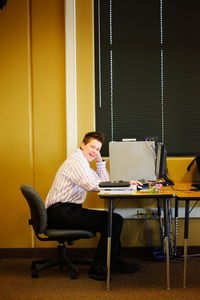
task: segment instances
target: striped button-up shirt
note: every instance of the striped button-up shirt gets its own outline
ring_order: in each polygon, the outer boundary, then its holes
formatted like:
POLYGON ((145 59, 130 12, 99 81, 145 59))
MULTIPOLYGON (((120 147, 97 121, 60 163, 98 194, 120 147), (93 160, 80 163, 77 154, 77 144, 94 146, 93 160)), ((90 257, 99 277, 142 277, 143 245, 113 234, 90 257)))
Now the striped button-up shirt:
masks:
POLYGON ((59 202, 66 202, 80 204, 85 201, 87 191, 98 191, 99 189, 98 185, 100 181, 105 181, 109 180, 109 175, 106 168, 106 161, 96 162, 97 171, 93 170, 90 166, 81 149, 79 149, 75 152, 66 160, 64 162, 59 169, 56 174, 54 181, 45 201, 45 207, 47 208, 52 205, 59 202))

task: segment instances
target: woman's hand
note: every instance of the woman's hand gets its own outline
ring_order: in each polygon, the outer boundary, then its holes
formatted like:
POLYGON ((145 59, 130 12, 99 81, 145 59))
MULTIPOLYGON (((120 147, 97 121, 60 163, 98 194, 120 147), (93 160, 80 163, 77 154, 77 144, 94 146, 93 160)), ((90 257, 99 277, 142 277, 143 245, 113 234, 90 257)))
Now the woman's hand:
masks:
POLYGON ((96 162, 101 162, 102 160, 102 159, 100 151, 97 151, 96 156, 96 162))
POLYGON ((136 180, 130 180, 130 184, 133 185, 137 185, 142 186, 143 185, 140 181, 136 180))

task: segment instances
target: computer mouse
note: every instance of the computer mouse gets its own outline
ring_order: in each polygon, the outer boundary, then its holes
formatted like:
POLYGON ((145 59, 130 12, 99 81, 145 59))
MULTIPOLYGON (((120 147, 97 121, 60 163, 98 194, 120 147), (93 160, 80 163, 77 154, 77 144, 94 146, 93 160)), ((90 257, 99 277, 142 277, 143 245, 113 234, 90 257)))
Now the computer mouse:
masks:
POLYGON ((144 187, 140 185, 137 185, 137 189, 138 191, 142 189, 144 187))
POLYGON ((149 187, 149 183, 144 183, 142 186, 142 188, 146 188, 149 187))

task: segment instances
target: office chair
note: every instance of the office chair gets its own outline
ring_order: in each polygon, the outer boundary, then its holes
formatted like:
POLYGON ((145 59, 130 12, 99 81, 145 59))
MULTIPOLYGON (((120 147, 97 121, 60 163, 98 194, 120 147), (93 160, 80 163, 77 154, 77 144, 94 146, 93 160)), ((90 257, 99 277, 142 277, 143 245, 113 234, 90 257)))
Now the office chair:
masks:
POLYGON ((20 188, 21 192, 27 201, 30 209, 31 218, 29 220, 29 224, 32 226, 36 236, 39 240, 44 241, 58 241, 57 250, 57 259, 52 260, 48 259, 44 259, 33 261, 31 266, 32 274, 32 278, 36 278, 39 277, 39 273, 40 271, 54 266, 59 265, 62 270, 62 266, 67 266, 71 271, 70 279, 76 279, 78 276, 78 269, 75 265, 69 258, 67 254, 67 248, 65 244, 71 245, 75 240, 82 239, 88 239, 94 237, 96 233, 90 231, 84 230, 60 229, 48 229, 47 222, 47 213, 42 200, 37 192, 29 185, 24 184, 20 188))

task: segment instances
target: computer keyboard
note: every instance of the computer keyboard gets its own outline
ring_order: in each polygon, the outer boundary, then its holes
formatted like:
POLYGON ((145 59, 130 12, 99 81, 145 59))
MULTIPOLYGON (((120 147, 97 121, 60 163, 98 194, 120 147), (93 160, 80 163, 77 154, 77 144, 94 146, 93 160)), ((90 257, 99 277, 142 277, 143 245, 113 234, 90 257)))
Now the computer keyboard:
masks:
POLYGON ((148 184, 149 182, 150 181, 143 179, 138 180, 143 184, 148 184))
POLYGON ((129 181, 125 181, 121 180, 119 181, 108 181, 100 182, 99 185, 100 188, 107 187, 128 187, 130 186, 130 182, 129 181))
POLYGON ((142 187, 139 188, 144 188, 149 187, 149 181, 144 179, 140 179, 142 180, 138 180, 142 183, 142 187))

